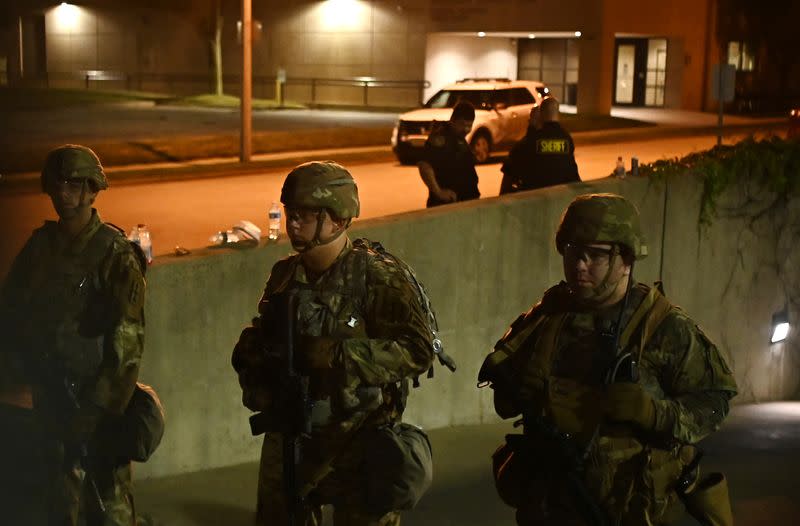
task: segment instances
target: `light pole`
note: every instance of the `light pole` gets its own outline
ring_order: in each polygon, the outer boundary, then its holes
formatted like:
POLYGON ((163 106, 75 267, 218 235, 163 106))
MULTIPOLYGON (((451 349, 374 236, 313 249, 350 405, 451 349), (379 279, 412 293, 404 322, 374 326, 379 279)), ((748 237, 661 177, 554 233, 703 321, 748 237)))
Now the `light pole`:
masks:
POLYGON ((242 0, 242 61, 241 96, 240 107, 241 113, 240 162, 250 162, 252 153, 252 31, 252 9, 251 0, 242 0))

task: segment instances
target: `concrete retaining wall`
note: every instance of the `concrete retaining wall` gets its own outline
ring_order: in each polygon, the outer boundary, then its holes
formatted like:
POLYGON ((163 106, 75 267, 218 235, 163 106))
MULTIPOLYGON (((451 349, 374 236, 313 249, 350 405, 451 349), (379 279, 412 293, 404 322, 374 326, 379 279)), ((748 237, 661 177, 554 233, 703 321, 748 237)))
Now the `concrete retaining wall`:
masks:
MULTIPOLYGON (((435 427, 496 421, 489 391, 475 389, 477 371, 485 355, 515 317, 537 300, 545 289, 562 278, 561 260, 554 248, 553 235, 563 209, 579 193, 605 191, 621 193, 639 205, 650 244, 650 256, 634 268, 638 280, 651 283, 662 274, 668 297, 686 309, 729 356, 742 390, 739 402, 794 397, 798 380, 791 350, 768 346, 771 314, 785 304, 785 289, 763 256, 775 252, 768 237, 742 236, 742 221, 718 220, 701 238, 697 229, 700 189, 697 179, 686 177, 671 181, 667 187, 642 180, 610 180, 560 187, 359 222, 351 229, 352 236, 374 238, 411 264, 427 287, 438 316, 446 349, 460 364, 456 375, 438 366, 434 380, 422 379, 422 387, 412 393, 406 419, 426 427, 435 427)), ((229 359, 240 330, 253 315, 271 265, 291 252, 285 241, 251 250, 211 250, 181 259, 163 259, 148 274, 146 353, 141 378, 158 389, 167 412, 168 428, 160 449, 147 464, 137 467, 138 477, 160 476, 256 460, 261 440, 249 436, 248 412, 240 403, 241 392, 229 359)))

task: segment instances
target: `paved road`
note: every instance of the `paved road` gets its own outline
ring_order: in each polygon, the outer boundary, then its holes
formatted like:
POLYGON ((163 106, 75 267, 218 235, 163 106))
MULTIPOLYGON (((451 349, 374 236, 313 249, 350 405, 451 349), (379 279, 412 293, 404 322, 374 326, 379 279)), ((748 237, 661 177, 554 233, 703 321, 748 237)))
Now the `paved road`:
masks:
MULTIPOLYGON (((135 184, 113 187, 99 195, 96 205, 102 218, 128 230, 138 222, 150 225, 156 256, 171 253, 177 245, 192 249, 206 246, 208 237, 218 230, 229 227, 241 219, 247 219, 266 229, 266 210, 272 200, 279 200, 280 188, 287 169, 272 169, 256 174, 194 180, 135 184)), ((362 219, 383 216, 423 208, 427 194, 415 167, 400 165, 394 162, 351 164, 351 171, 358 182, 362 201, 362 219)), ((582 180, 590 180, 608 176, 620 154, 628 160, 635 155, 643 163, 709 148, 715 144, 715 137, 707 135, 702 136, 641 141, 632 140, 615 144, 577 146, 576 155, 582 180)), ((4 276, 12 259, 32 230, 41 224, 44 218, 56 218, 46 195, 30 194, 0 195, 0 222, 3 242, 0 248, 0 276, 4 276)), ((478 167, 480 192, 483 197, 498 196, 501 177, 499 162, 478 167)))
MULTIPOLYGON (((706 453, 703 470, 724 472, 728 477, 736 526, 768 526, 796 524, 800 515, 800 487, 794 479, 800 468, 800 402, 780 402, 758 405, 735 406, 721 431, 701 444, 706 453)), ((407 526, 513 526, 513 512, 497 498, 491 477, 489 456, 511 429, 508 423, 478 426, 465 426, 431 430, 436 472, 432 488, 415 510, 404 515, 403 524, 407 526)), ((138 509, 157 518, 160 526, 248 526, 252 524, 258 466, 254 463, 189 474, 137 482, 135 488, 138 509)), ((675 526, 697 525, 694 521, 687 519, 675 526)), ((157 452, 151 461, 158 461, 157 452)))

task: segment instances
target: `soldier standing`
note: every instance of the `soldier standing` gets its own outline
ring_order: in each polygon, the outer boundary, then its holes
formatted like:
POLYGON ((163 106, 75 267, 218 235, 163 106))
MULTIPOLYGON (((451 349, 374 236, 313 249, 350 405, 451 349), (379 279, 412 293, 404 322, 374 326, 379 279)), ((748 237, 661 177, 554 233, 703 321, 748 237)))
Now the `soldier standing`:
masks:
POLYGON ((33 234, 16 259, 1 291, 0 320, 4 342, 0 356, 0 416, 3 420, 3 479, 3 499, 3 515, 10 524, 48 524, 129 525, 135 524, 131 492, 130 452, 121 444, 128 434, 118 434, 136 386, 144 339, 143 311, 145 287, 142 262, 121 231, 102 222, 92 204, 100 191, 109 187, 102 166, 92 149, 76 145, 65 145, 50 152, 41 175, 42 190, 49 195, 59 219, 47 222, 33 234), (100 439, 112 432, 120 444, 100 439))
POLYGON ((475 110, 470 103, 463 101, 455 105, 449 121, 440 123, 433 129, 424 146, 423 160, 418 163, 419 174, 429 191, 426 207, 431 207, 448 203, 479 198, 478 178, 475 166, 475 158, 465 138, 471 129, 475 118, 475 110))
POLYGON ((484 362, 479 381, 492 383, 496 412, 505 419, 521 414, 525 435, 511 435, 494 457, 497 488, 502 500, 516 508, 519 525, 610 524, 651 525, 668 523, 682 512, 679 497, 694 516, 703 516, 703 524, 731 525, 726 482, 719 474, 698 481, 698 441, 718 429, 729 410, 729 401, 737 392, 735 380, 721 353, 690 318, 657 290, 635 282, 632 276, 634 262, 648 255, 636 208, 621 196, 610 194, 588 194, 577 197, 565 211, 556 235, 556 248, 563 257, 565 281, 546 291, 542 300, 516 320, 484 362))
POLYGON ((503 176, 500 194, 515 192, 580 181, 577 165, 574 156, 574 143, 570 135, 559 123, 559 103, 554 97, 547 97, 531 111, 531 121, 526 136, 513 147, 502 167, 503 176))
POLYGON ((266 434, 262 449, 258 491, 257 524, 284 525, 290 523, 287 512, 298 525, 321 525, 321 504, 333 504, 335 525, 398 525, 400 515, 393 504, 377 503, 385 496, 373 494, 377 484, 369 479, 388 475, 363 468, 372 453, 370 439, 376 429, 393 429, 401 421, 410 379, 429 369, 436 350, 427 312, 416 289, 402 268, 377 245, 360 239, 352 242, 345 231, 360 211, 356 184, 348 170, 333 162, 310 162, 296 167, 285 179, 280 198, 285 207, 287 234, 297 254, 277 262, 272 269, 253 326, 244 329, 233 352, 232 363, 238 374, 245 406, 277 422, 266 434), (270 351, 277 334, 286 328, 289 315, 295 366, 309 379, 308 392, 313 405, 308 432, 301 440, 296 482, 287 483, 294 495, 288 495, 283 441, 291 439, 284 426, 297 417, 286 410, 296 402, 285 398, 280 378, 281 366, 270 351), (283 294, 296 297, 295 309, 274 309, 283 294))

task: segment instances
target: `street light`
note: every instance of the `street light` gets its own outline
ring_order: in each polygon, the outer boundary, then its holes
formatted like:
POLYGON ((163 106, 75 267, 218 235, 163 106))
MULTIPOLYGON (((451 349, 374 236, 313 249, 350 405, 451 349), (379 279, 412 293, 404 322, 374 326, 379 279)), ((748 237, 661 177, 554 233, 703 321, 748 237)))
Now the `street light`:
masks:
POLYGON ((242 21, 242 74, 240 108, 241 127, 240 134, 240 162, 250 162, 252 154, 252 28, 252 7, 251 0, 241 0, 242 21))
POLYGON ((772 344, 784 341, 787 338, 790 327, 787 310, 786 308, 772 315, 772 328, 773 330, 770 342, 772 344))

